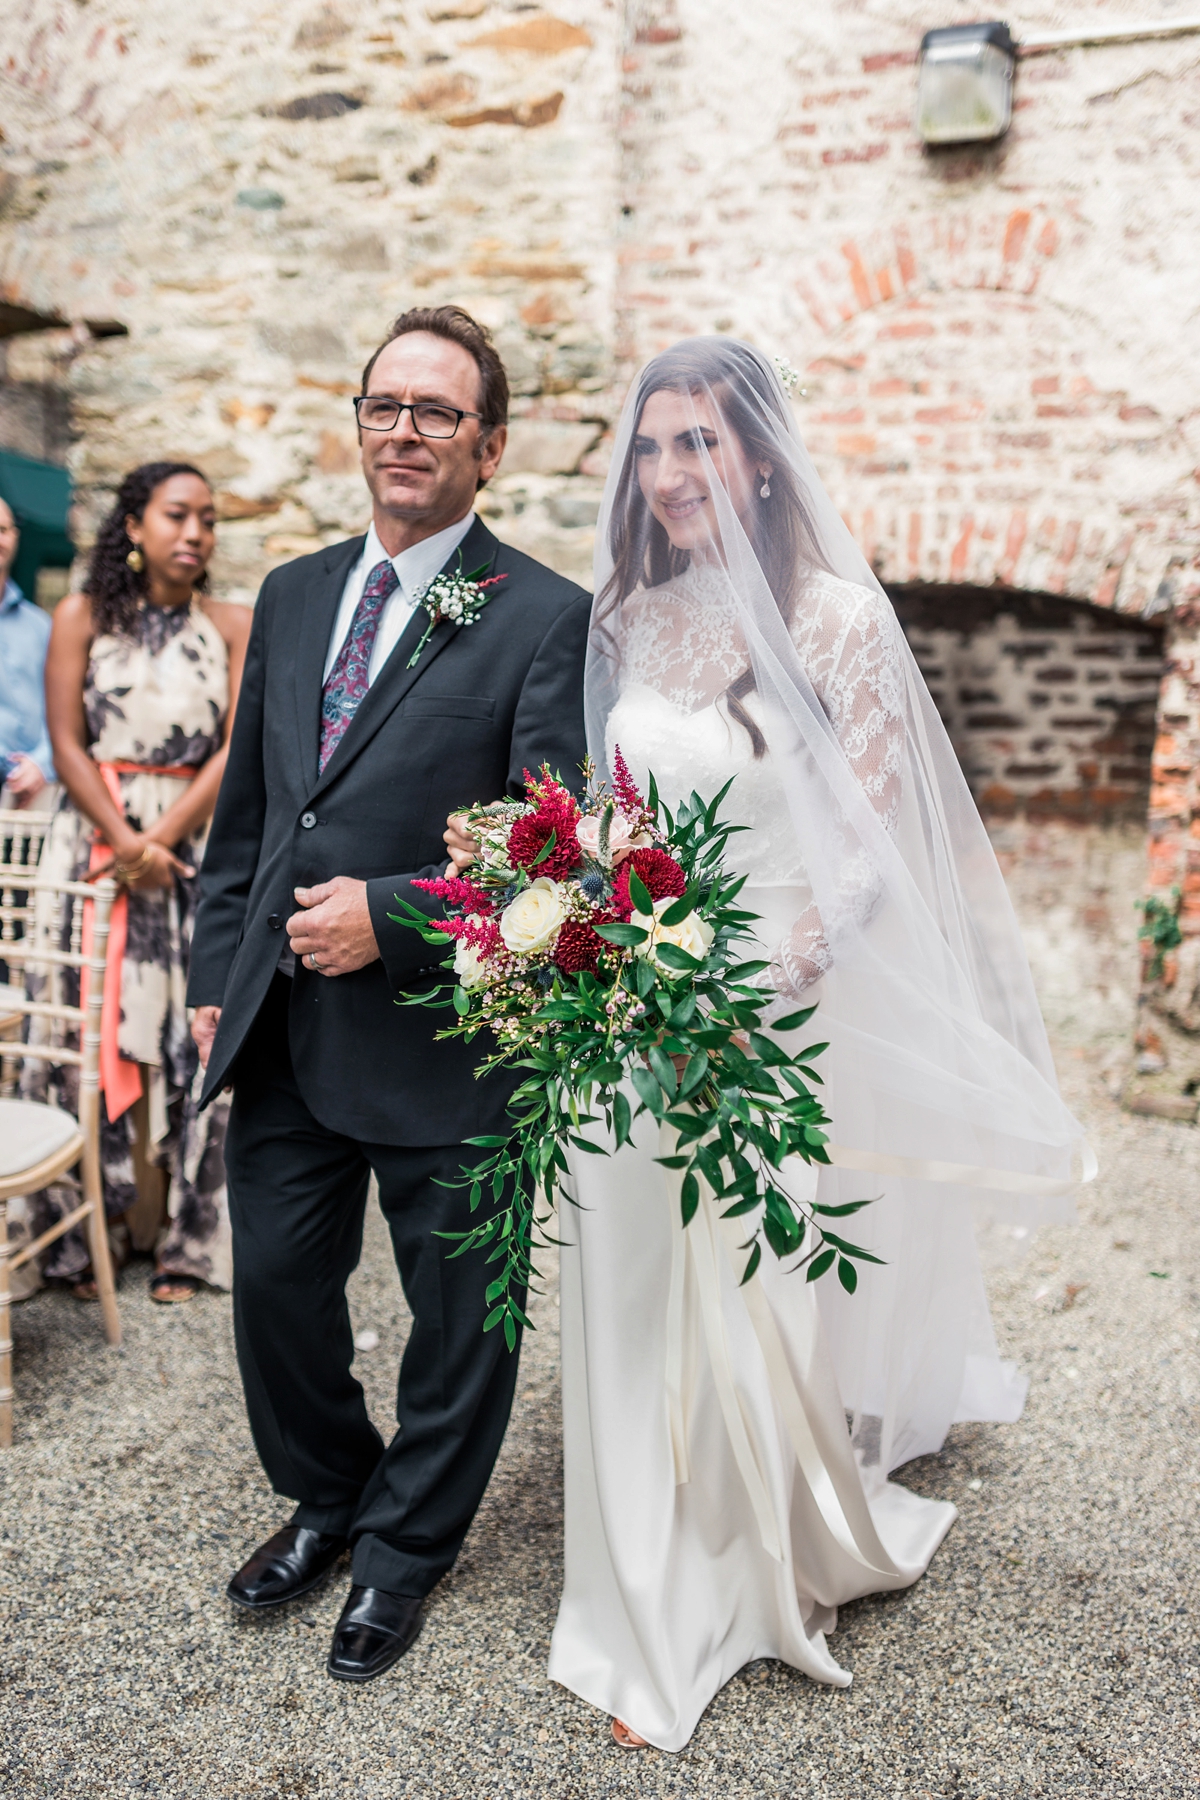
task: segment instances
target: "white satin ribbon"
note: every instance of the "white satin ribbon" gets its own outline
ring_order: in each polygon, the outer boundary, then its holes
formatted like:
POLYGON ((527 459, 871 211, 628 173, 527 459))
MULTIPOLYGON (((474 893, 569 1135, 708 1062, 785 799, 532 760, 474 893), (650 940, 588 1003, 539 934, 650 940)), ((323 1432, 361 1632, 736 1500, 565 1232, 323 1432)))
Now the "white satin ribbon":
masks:
POLYGON ((1080 1144, 1081 1173, 1065 1179, 930 1160, 900 1157, 878 1152, 854 1149, 829 1142, 824 1146, 831 1165, 854 1170, 887 1174, 939 1183, 1045 1196, 1068 1195, 1078 1184, 1093 1181, 1098 1171, 1098 1161, 1089 1143, 1080 1144))
MULTIPOLYGON (((710 1186, 699 1175, 700 1201, 692 1221, 685 1229, 680 1212, 681 1171, 664 1169, 672 1227, 672 1261, 667 1313, 666 1379, 669 1425, 677 1486, 691 1479, 686 1430, 691 1397, 685 1375, 685 1350, 689 1328, 687 1266, 691 1265, 714 1383, 735 1458, 753 1508, 764 1550, 776 1560, 784 1563, 791 1522, 776 1509, 752 1426, 741 1405, 734 1376, 721 1292, 720 1256, 723 1251, 736 1278, 743 1231, 737 1220, 722 1220, 710 1186)), ((819 1447, 765 1293, 757 1276, 739 1288, 765 1362, 770 1388, 783 1417, 801 1475, 826 1526, 841 1549, 858 1565, 885 1578, 898 1573, 872 1529, 865 1531, 867 1555, 847 1519, 832 1476, 819 1447)), ((806 1289, 800 1313, 806 1332, 804 1355, 806 1370, 812 1366, 817 1319, 806 1289)), ((668 1126, 659 1130, 662 1155, 674 1154, 678 1138, 668 1126)), ((847 1442, 847 1463, 853 1459, 847 1442)))

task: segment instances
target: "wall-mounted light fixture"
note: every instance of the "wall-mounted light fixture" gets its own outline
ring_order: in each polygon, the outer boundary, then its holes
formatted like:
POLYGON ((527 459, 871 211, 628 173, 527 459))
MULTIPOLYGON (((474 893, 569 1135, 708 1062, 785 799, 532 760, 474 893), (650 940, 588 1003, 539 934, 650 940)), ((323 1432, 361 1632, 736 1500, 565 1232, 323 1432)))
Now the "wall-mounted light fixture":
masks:
POLYGON ((1012 80, 1017 48, 1006 23, 995 21, 930 30, 923 37, 919 56, 916 127, 925 143, 935 145, 999 139, 1008 128, 1012 117, 1012 80))
POLYGON ((1079 47, 1091 47, 1200 34, 1200 17, 1182 19, 1085 25, 1033 35, 1015 43, 1006 23, 995 21, 934 29, 923 35, 918 60, 917 131, 926 144, 934 145, 997 140, 1011 123, 1013 70, 1017 59, 1079 47))

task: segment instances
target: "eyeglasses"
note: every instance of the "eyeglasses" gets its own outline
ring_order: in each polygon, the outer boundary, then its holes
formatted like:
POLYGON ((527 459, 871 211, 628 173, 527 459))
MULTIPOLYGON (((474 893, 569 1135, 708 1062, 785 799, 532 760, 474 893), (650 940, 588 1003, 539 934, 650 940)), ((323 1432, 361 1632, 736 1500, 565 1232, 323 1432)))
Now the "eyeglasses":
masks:
POLYGON ((430 402, 402 403, 384 397, 360 396, 354 400, 357 422, 362 429, 387 432, 394 429, 405 411, 411 414, 413 425, 418 435, 433 439, 452 439, 455 435, 463 418, 481 419, 483 415, 430 402))

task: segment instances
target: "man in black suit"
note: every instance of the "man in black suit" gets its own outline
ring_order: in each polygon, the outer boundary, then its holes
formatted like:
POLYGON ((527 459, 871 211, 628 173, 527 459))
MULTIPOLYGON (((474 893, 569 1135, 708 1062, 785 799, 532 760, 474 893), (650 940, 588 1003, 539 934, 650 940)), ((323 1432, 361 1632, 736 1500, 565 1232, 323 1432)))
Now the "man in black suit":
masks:
POLYGON ((487 1484, 507 1423, 518 1365, 498 1330, 484 1335, 486 1270, 478 1256, 451 1260, 435 1232, 462 1229, 469 1216, 464 1190, 447 1186, 476 1155, 463 1140, 502 1129, 513 1079, 475 1076, 481 1045, 433 1041, 439 1015, 395 1004, 437 957, 417 932, 392 921, 396 895, 433 914, 438 908, 412 881, 444 871, 446 816, 466 804, 522 793, 523 773, 547 762, 570 780, 585 756, 581 685, 590 601, 583 591, 495 538, 472 511, 476 491, 496 472, 505 446, 508 387, 488 334, 457 307, 406 312, 367 367, 356 409, 374 520, 369 533, 274 570, 258 598, 228 762, 203 867, 188 995, 206 1071, 205 1098, 234 1087, 226 1151, 234 1246, 234 1313, 238 1355, 255 1443, 275 1491, 299 1502, 290 1524, 262 1545, 229 1584, 230 1598, 255 1611, 300 1596, 352 1545, 352 1587, 332 1642, 330 1674, 367 1681, 396 1661, 418 1632, 421 1602, 453 1562, 487 1484), (356 1378, 345 1284, 359 1257, 368 1180, 374 1172, 414 1326, 400 1368, 396 1434, 386 1448, 369 1419, 356 1378), (430 617, 418 600, 439 571, 478 579, 488 600, 470 626, 441 620, 416 655, 430 617))

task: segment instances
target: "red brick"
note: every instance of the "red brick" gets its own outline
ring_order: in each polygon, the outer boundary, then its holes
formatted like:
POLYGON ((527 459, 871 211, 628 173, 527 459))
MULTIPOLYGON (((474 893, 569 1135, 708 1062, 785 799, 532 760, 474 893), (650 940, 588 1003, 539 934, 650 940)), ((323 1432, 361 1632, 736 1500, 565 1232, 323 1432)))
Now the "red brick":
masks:
POLYGON ((887 156, 890 146, 886 143, 877 143, 858 148, 832 149, 822 152, 822 162, 827 166, 873 162, 887 156))

